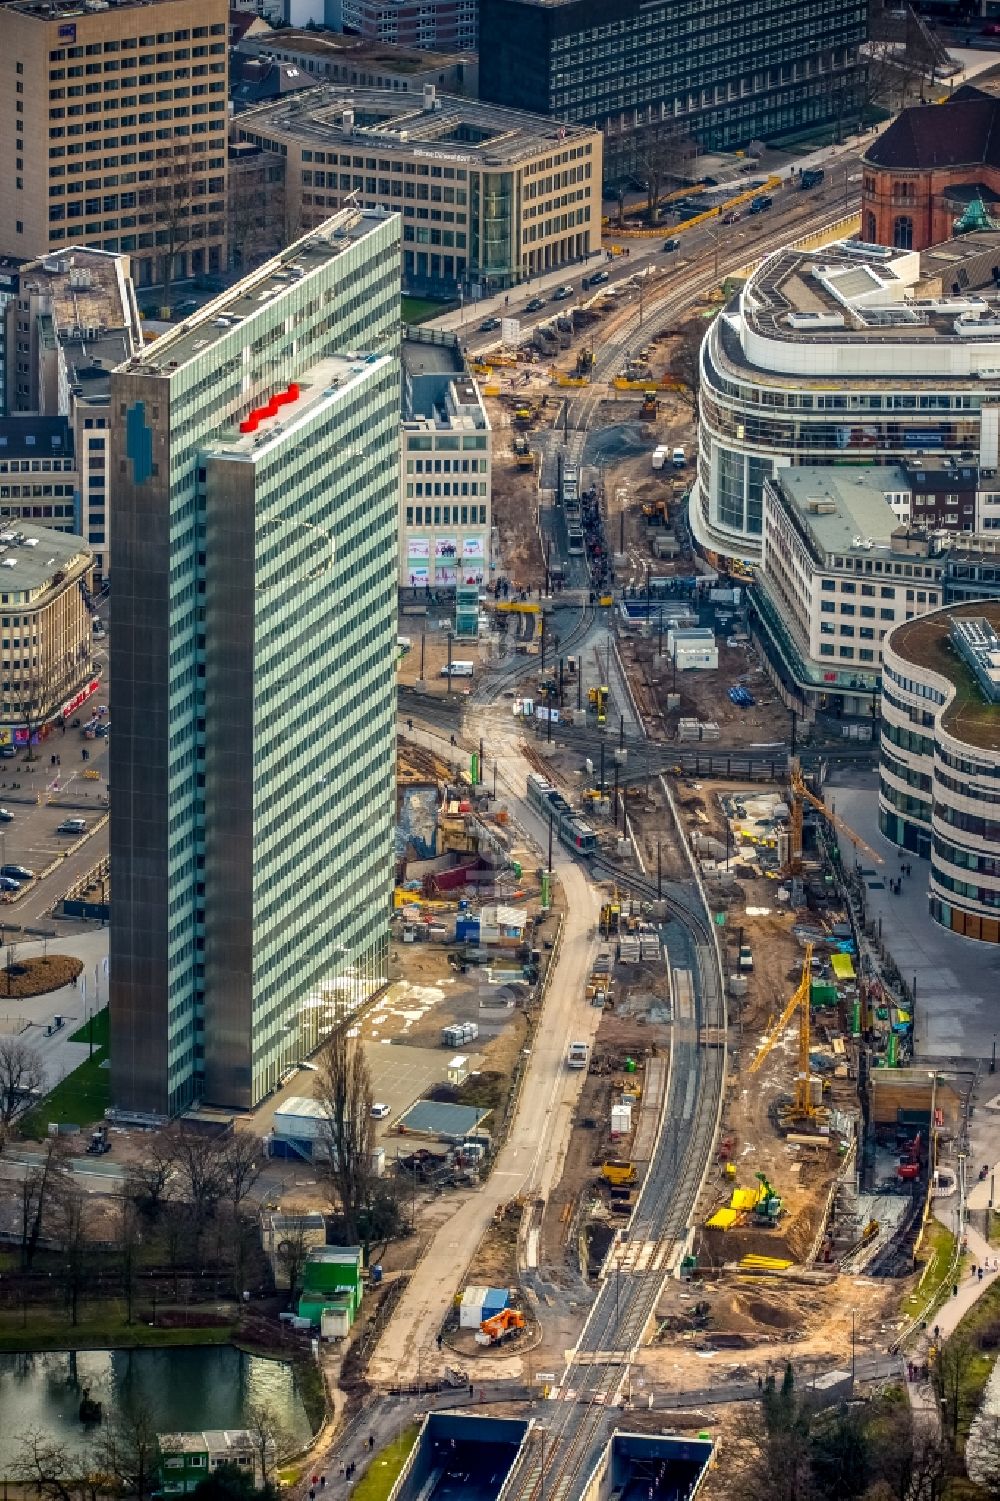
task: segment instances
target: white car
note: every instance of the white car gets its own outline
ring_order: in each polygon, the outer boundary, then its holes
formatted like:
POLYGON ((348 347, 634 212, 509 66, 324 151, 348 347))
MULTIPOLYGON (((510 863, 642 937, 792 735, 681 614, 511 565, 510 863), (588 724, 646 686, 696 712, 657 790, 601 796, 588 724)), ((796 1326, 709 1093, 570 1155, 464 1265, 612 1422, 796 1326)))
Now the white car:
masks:
POLYGON ((391 1107, 387 1104, 383 1102, 375 1102, 371 1109, 371 1117, 377 1120, 382 1120, 388 1118, 391 1113, 391 1107))

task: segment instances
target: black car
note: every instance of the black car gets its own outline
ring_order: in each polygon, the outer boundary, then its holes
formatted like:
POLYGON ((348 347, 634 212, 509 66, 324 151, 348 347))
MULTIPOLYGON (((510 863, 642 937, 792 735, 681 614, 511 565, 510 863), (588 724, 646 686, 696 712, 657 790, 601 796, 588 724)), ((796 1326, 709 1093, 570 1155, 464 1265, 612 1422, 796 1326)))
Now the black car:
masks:
POLYGON ((663 253, 673 252, 679 249, 680 241, 676 238, 672 237, 665 240, 662 247, 663 253))
POLYGON ((545 299, 535 296, 525 305, 525 312, 532 313, 540 311, 545 305, 545 299))
POLYGON ((479 331, 485 333, 491 332, 501 327, 501 319, 491 316, 484 319, 479 326, 479 331))
POLYGON ((30 880, 34 878, 34 872, 31 870, 19 864, 3 864, 0 868, 0 875, 18 880, 30 880))

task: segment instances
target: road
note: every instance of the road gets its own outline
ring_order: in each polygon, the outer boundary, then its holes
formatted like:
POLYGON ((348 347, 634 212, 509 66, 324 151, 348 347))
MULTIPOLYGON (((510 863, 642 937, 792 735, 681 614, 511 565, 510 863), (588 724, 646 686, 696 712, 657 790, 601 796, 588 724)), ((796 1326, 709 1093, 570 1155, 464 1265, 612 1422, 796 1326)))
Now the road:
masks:
MULTIPOLYGON (((442 1364, 435 1342, 470 1260, 499 1203, 521 1194, 547 1195, 560 1176, 574 1108, 584 1075, 566 1068, 565 1061, 569 1040, 592 1037, 601 1014, 586 1005, 583 993, 597 945, 598 894, 583 868, 557 845, 552 864, 562 886, 567 909, 557 954, 553 958, 542 1014, 523 1079, 519 1103, 513 1126, 486 1184, 462 1203, 437 1233, 417 1267, 370 1364, 370 1378, 378 1384, 426 1376, 442 1364)), ((498 777, 516 821, 541 850, 548 835, 523 799, 526 777, 531 768, 510 737, 497 747, 498 777)))

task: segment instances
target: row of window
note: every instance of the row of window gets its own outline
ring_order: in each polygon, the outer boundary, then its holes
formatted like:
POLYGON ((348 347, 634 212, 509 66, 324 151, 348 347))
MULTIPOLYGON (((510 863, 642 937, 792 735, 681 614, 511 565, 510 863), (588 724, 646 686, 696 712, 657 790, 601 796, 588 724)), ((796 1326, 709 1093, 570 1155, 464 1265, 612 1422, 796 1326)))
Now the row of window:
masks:
POLYGON ((441 506, 407 506, 405 512, 406 526, 471 525, 485 525, 487 520, 487 507, 483 505, 447 505, 441 506))

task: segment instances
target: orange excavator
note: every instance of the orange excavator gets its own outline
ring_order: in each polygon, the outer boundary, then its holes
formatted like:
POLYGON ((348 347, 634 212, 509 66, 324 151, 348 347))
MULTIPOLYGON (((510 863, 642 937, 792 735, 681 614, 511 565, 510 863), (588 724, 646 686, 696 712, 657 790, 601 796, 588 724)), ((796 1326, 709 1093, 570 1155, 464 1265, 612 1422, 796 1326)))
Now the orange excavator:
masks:
POLYGON ((524 1330, 526 1326, 525 1316, 515 1309, 507 1308, 481 1323, 480 1328, 475 1337, 477 1343, 484 1345, 498 1345, 509 1339, 517 1338, 524 1330))

